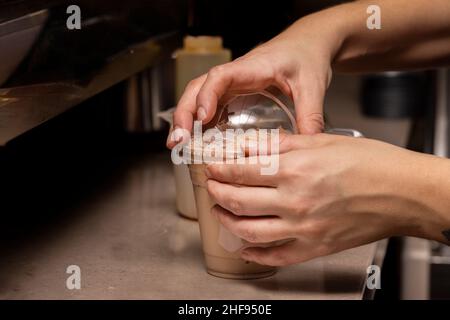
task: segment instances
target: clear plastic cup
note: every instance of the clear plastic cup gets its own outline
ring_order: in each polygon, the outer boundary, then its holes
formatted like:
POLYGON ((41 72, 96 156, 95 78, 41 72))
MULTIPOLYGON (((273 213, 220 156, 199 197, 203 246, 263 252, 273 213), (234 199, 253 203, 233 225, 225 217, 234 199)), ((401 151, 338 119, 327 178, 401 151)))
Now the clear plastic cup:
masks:
POLYGON ((245 246, 245 242, 236 237, 232 234, 220 224, 216 217, 211 214, 211 210, 215 203, 210 197, 206 188, 206 179, 205 170, 206 164, 191 164, 189 167, 197 206, 202 245, 207 272, 215 276, 232 279, 254 279, 267 277, 273 275, 276 271, 275 267, 261 265, 243 260, 240 256, 239 251, 245 246))
MULTIPOLYGON (((209 195, 206 186, 207 178, 205 174, 206 162, 189 165, 191 179, 193 184, 203 249, 207 272, 217 277, 236 279, 251 279, 267 277, 273 275, 276 271, 275 267, 261 265, 243 260, 240 256, 239 251, 246 247, 249 243, 235 236, 222 226, 215 216, 211 215, 211 210, 216 204, 209 195)), ((294 115, 277 97, 267 91, 259 92, 236 96, 230 100, 223 106, 219 106, 216 116, 205 129, 216 128, 222 133, 229 129, 240 130, 255 129, 280 129, 284 132, 296 133, 297 129, 294 115)), ((224 150, 225 159, 245 157, 245 152, 236 147, 232 152, 224 150)), ((191 158, 196 153, 203 153, 205 148, 193 148, 191 158)), ((276 245, 275 244, 261 244, 261 246, 276 245)))

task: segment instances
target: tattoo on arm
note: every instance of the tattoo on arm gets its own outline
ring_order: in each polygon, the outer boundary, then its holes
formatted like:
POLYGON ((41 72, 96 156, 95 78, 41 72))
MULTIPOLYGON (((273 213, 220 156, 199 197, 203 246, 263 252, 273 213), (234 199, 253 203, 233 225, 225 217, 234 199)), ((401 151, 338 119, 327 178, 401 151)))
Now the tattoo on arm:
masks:
POLYGON ((450 242, 450 229, 442 231, 442 233, 447 240, 448 241, 450 242))

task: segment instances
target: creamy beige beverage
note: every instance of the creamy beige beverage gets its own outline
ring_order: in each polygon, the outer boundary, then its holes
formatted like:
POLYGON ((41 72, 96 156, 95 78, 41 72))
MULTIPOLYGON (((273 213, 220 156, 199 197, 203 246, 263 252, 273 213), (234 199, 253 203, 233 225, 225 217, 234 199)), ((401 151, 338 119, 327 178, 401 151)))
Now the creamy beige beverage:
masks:
POLYGON ((276 272, 276 268, 245 261, 241 258, 238 251, 230 251, 241 247, 231 238, 224 234, 226 231, 220 224, 216 217, 211 214, 211 209, 215 204, 209 195, 206 188, 206 182, 207 178, 204 171, 207 164, 193 164, 189 166, 191 177, 193 183, 203 249, 207 271, 211 274, 220 277, 238 279, 250 279, 261 278, 269 276, 276 272))
POLYGON ((189 167, 194 190, 203 249, 207 271, 212 275, 225 278, 238 279, 253 279, 266 277, 272 275, 277 271, 275 267, 265 266, 243 260, 240 256, 239 250, 245 244, 241 240, 228 232, 211 213, 211 209, 215 204, 207 192, 206 185, 207 178, 205 172, 206 164, 191 164, 189 167))

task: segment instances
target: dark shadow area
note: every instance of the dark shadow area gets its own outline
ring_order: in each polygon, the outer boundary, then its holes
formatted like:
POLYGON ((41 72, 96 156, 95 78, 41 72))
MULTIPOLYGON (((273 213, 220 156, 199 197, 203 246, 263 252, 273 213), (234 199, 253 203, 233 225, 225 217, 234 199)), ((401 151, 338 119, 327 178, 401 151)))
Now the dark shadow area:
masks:
POLYGON ((0 191, 1 195, 0 210, 2 221, 0 228, 0 250, 4 256, 7 251, 17 250, 19 245, 28 243, 36 236, 51 236, 50 230, 62 228, 72 220, 81 217, 69 216, 80 204, 97 194, 100 189, 106 188, 116 179, 120 178, 121 169, 139 160, 142 154, 165 149, 165 132, 155 132, 145 135, 128 135, 123 129, 122 103, 123 99, 123 85, 120 84, 112 88, 14 140, 0 150, 0 191))
POLYGON ((292 274, 290 278, 284 277, 278 277, 277 282, 270 278, 262 279, 248 282, 248 284, 256 287, 261 290, 283 292, 302 292, 317 293, 319 294, 324 292, 335 293, 347 293, 354 292, 355 287, 356 288, 364 286, 360 281, 361 278, 348 271, 337 268, 333 269, 328 269, 322 274, 323 278, 319 280, 315 277, 304 278, 301 274, 296 276, 292 274))

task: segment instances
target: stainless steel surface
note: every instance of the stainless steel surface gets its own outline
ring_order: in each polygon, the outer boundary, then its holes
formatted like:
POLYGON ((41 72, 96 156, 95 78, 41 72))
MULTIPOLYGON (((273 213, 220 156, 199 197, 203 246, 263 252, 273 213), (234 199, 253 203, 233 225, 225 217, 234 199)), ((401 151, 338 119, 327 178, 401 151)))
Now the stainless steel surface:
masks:
POLYGON ((443 69, 438 71, 437 78, 437 93, 436 118, 434 149, 434 154, 443 157, 449 157, 450 124, 448 123, 450 118, 450 70, 443 69))
MULTIPOLYGON (((437 72, 437 89, 435 130, 434 139, 434 154, 443 157, 450 157, 450 69, 442 69, 437 72)), ((449 278, 450 272, 450 251, 447 245, 432 242, 430 250, 428 262, 430 264, 428 272, 422 276, 429 280, 428 286, 429 290, 429 298, 434 299, 450 299, 450 294, 449 290, 450 286, 445 280, 449 278)))
POLYGON ((166 59, 146 70, 133 76, 127 80, 127 87, 124 117, 125 115, 125 127, 128 132, 141 133, 161 130, 165 128, 163 119, 160 118, 159 114, 175 103, 174 100, 173 61, 166 59))
POLYGON ((334 77, 325 100, 325 112, 327 119, 328 125, 333 128, 351 128, 361 132, 368 138, 378 139, 399 146, 403 147, 407 145, 411 125, 411 121, 407 119, 392 119, 370 118, 366 117, 362 114, 358 100, 360 84, 359 78, 355 76, 348 76, 338 75, 334 77))
POLYGON ((32 13, 28 14, 21 17, 0 23, 0 37, 6 36, 6 35, 22 31, 31 28, 38 26, 42 26, 46 21, 48 17, 48 10, 42 10, 32 13))
POLYGON ((431 242, 427 240, 407 237, 404 241, 402 257, 401 284, 402 282, 401 294, 401 298, 409 300, 411 299, 424 300, 429 299, 430 276, 430 261, 431 247, 430 249, 431 242))
POLYGON ((364 137, 362 133, 356 130, 344 128, 333 128, 326 130, 326 133, 338 135, 348 136, 357 138, 364 137))
POLYGON ((38 37, 48 17, 48 13, 47 10, 42 10, 37 12, 23 16, 19 18, 0 23, 0 76, 0 86, 14 71, 27 54, 30 49, 38 37))
POLYGON ((5 145, 8 141, 65 111, 85 100, 140 71, 155 64, 162 55, 168 55, 178 38, 177 33, 169 33, 136 45, 117 55, 110 58, 105 66, 97 72, 93 78, 84 86, 76 82, 59 82, 38 84, 20 87, 0 88, 0 146, 5 145))
MULTIPOLYGON (((445 245, 423 239, 406 238, 405 241, 403 257, 402 284, 402 299, 431 299, 436 298, 441 299, 445 297, 442 294, 438 297, 433 297, 433 287, 437 286, 445 286, 441 274, 436 280, 436 275, 432 271, 436 269, 434 265, 442 265, 448 263, 448 257, 441 256, 439 252, 445 245), (436 247, 436 250, 432 251, 432 247, 436 247)), ((448 157, 450 148, 449 142, 450 136, 450 129, 449 125, 450 115, 450 71, 446 69, 442 69, 437 72, 436 104, 435 121, 433 151, 435 155, 442 157, 448 157)), ((440 270, 450 269, 448 265, 440 268, 440 270)), ((446 272, 444 277, 448 277, 449 271, 446 272)))

